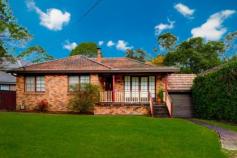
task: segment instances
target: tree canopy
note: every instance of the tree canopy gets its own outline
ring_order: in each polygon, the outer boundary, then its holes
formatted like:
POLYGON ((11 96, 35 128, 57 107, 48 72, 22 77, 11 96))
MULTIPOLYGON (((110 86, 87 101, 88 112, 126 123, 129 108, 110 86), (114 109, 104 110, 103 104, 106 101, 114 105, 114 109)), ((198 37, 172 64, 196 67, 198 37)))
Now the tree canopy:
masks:
POLYGON ((41 62, 53 59, 53 57, 48 54, 42 47, 38 46, 33 46, 28 48, 24 51, 20 53, 17 57, 14 57, 10 52, 10 48, 15 49, 10 45, 8 44, 13 43, 22 42, 24 43, 31 39, 32 37, 30 33, 23 27, 18 24, 15 19, 12 13, 7 0, 0 0, 0 57, 7 57, 12 61, 16 59, 14 58, 19 58, 24 59, 30 56, 32 57, 28 58, 32 62, 41 62))
POLYGON ((165 58, 164 63, 166 65, 175 65, 180 67, 182 71, 182 72, 191 73, 199 73, 218 65, 221 64, 221 60, 219 57, 224 51, 225 50, 225 46, 223 42, 217 41, 213 41, 205 42, 202 38, 198 37, 196 38, 192 38, 188 40, 183 42, 180 44, 176 46, 175 50, 168 52, 168 53, 165 58))
POLYGON ((143 51, 145 50, 140 49, 132 50, 134 49, 129 49, 126 51, 126 55, 124 55, 128 58, 134 59, 142 62, 145 62, 146 58, 147 52, 143 51))
POLYGON ((168 50, 172 49, 172 47, 173 49, 176 43, 177 39, 177 38, 176 36, 170 33, 163 33, 165 34, 160 34, 162 35, 158 36, 157 41, 160 46, 168 50))
POLYGON ((79 46, 78 44, 76 48, 71 51, 70 56, 77 55, 84 55, 90 57, 96 57, 97 55, 97 44, 93 42, 82 42, 84 43, 80 43, 79 46))

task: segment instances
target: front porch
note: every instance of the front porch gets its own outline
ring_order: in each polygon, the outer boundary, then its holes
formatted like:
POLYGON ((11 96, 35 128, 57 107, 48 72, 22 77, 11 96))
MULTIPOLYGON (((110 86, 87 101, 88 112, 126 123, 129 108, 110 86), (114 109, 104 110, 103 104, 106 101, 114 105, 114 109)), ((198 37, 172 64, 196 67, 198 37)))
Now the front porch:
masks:
POLYGON ((100 101, 97 108, 95 113, 100 114, 150 114, 155 116, 157 111, 156 107, 161 105, 165 106, 168 111, 168 115, 171 116, 172 114, 172 103, 167 91, 167 74, 163 73, 158 74, 154 74, 148 73, 150 74, 115 74, 99 75, 99 80, 101 89, 100 94, 100 101), (163 92, 163 98, 162 98, 164 102, 162 104, 157 102, 157 94, 161 89, 163 92))
POLYGON ((155 102, 157 93, 161 90, 165 91, 166 87, 166 77, 167 75, 163 73, 158 74, 154 74, 148 73, 150 74, 107 74, 99 75, 99 82, 101 90, 100 91, 100 103, 113 103, 134 104, 149 104, 151 97, 155 102))

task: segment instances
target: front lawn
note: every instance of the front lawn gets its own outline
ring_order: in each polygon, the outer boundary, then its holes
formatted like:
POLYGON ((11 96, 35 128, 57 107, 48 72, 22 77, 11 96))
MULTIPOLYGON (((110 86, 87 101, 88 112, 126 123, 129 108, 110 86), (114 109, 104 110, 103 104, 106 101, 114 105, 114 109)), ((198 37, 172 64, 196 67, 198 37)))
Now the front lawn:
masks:
POLYGON ((13 113, 0 113, 0 158, 11 157, 25 158, 50 157, 59 157, 102 158, 156 158, 221 158, 226 156, 221 151, 217 134, 204 127, 199 126, 185 120, 179 119, 154 119, 149 117, 129 116, 79 116, 75 115, 35 114, 13 113))

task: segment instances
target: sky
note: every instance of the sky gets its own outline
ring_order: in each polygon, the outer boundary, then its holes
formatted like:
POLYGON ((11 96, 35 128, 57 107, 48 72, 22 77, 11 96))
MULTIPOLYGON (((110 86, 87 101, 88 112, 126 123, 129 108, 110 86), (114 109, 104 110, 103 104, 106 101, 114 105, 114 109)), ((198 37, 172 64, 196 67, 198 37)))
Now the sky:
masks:
POLYGON ((95 42, 102 48, 103 56, 108 57, 120 57, 125 55, 126 49, 136 49, 140 48, 146 51, 152 56, 156 56, 157 52, 152 51, 157 46, 156 37, 161 34, 167 32, 171 32, 177 36, 179 42, 186 40, 192 37, 202 37, 207 40, 222 40, 226 34, 237 30, 237 0, 159 0, 9 0, 11 9, 19 24, 25 27, 33 35, 33 39, 24 46, 26 47, 36 45, 42 46, 48 53, 56 58, 62 58, 68 56, 70 52, 78 43, 85 42, 95 42))

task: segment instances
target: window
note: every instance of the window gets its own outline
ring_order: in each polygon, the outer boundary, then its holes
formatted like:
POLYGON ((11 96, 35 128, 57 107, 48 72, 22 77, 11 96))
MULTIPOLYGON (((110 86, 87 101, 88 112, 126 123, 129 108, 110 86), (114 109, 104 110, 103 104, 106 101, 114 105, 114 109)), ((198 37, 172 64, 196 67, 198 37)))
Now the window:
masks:
POLYGON ((44 92, 45 90, 45 77, 43 76, 27 76, 25 80, 26 87, 26 91, 29 92, 44 92))
POLYGON ((82 88, 86 85, 84 84, 89 84, 90 82, 90 77, 87 75, 84 75, 80 76, 69 76, 69 91, 73 91, 77 84, 80 84, 80 88, 82 88))
POLYGON ((29 92, 34 92, 35 90, 35 77, 31 76, 32 77, 26 77, 26 91, 29 92))
POLYGON ((0 86, 0 91, 15 91, 16 90, 15 85, 7 84, 3 84, 1 85, 0 86))
POLYGON ((155 76, 149 76, 149 91, 153 99, 154 97, 155 99, 155 76))
POLYGON ((9 91, 10 89, 9 85, 0 85, 0 90, 3 91, 9 91))
POLYGON ((37 76, 36 79, 36 91, 41 92, 45 91, 45 83, 44 76, 37 76))
POLYGON ((79 84, 79 76, 69 76, 69 91, 73 91, 76 87, 77 84, 79 84))

